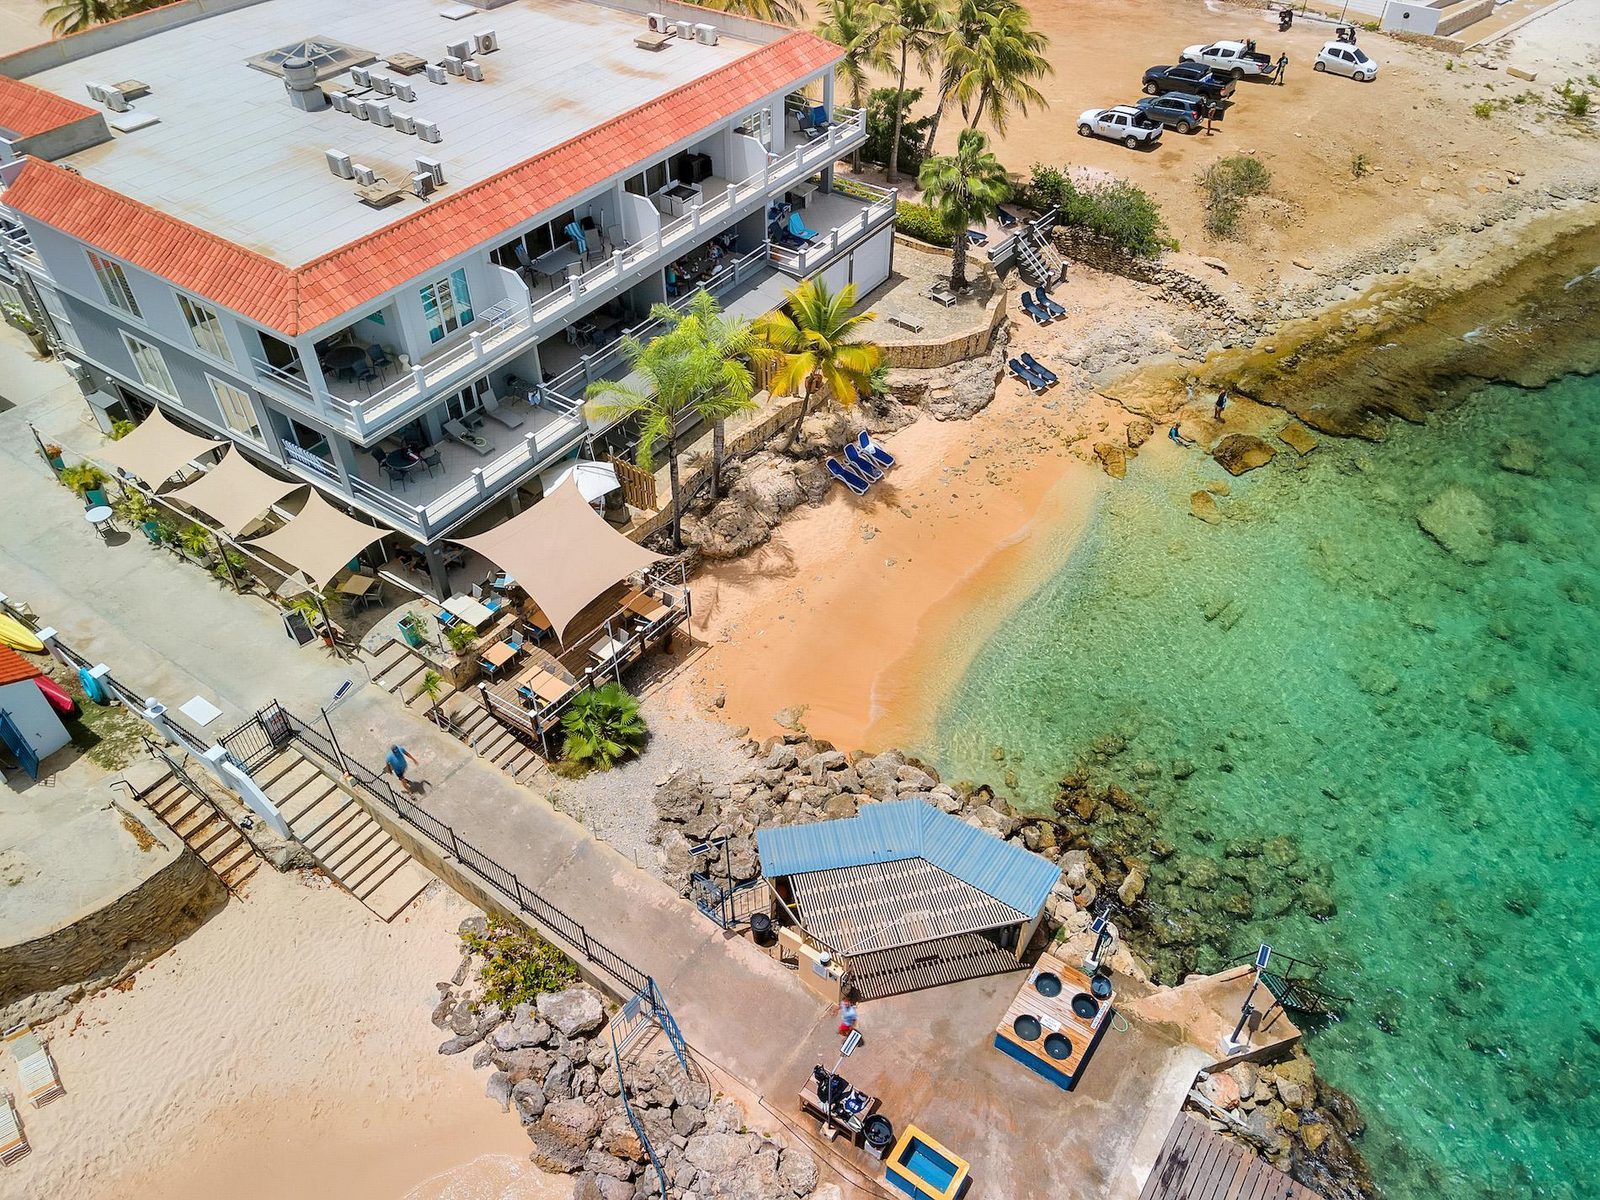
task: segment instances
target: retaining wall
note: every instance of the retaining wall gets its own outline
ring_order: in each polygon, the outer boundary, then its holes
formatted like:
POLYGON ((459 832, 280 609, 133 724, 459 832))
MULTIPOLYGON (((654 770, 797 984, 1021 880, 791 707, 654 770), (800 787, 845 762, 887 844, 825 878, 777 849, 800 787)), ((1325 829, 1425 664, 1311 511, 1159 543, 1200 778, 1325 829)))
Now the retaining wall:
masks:
POLYGON ((1065 258, 1088 267, 1143 283, 1152 284, 1194 303, 1223 310, 1232 309, 1232 304, 1216 291, 1194 276, 1163 265, 1162 261, 1134 257, 1107 241, 1077 228, 1061 226, 1052 231, 1052 241, 1065 258))
MULTIPOLYGON (((982 356, 991 348, 996 333, 1006 320, 1005 289, 998 284, 981 317, 967 330, 937 339, 882 342, 885 360, 891 368, 934 369, 982 356)), ((895 238, 898 248, 950 260, 951 251, 898 234, 895 238)), ((969 266, 976 272, 990 270, 981 259, 969 256, 969 266)))

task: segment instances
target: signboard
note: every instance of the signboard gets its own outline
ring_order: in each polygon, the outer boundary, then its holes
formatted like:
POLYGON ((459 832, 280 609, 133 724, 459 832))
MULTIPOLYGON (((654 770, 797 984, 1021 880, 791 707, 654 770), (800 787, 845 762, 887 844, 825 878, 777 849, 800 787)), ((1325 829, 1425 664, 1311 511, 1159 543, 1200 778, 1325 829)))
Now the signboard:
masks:
POLYGON ((304 613, 297 610, 288 610, 281 614, 287 634, 301 646, 307 645, 316 639, 316 635, 312 629, 304 613))

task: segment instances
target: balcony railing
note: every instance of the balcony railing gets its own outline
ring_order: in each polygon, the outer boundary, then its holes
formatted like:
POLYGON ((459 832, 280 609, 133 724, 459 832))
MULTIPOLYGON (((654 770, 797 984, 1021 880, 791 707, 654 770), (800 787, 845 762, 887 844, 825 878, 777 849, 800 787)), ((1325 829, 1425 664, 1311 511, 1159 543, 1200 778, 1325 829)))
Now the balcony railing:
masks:
POLYGON ((843 223, 801 246, 793 247, 773 243, 770 248, 772 260, 782 270, 801 279, 819 269, 842 249, 862 240, 869 234, 893 223, 896 214, 897 190, 882 188, 852 180, 850 189, 874 196, 869 204, 843 223))
MULTIPOLYGON (((363 441, 383 434, 412 418, 419 399, 465 382, 521 351, 598 294, 630 284, 652 265, 676 256, 704 239, 706 227, 717 226, 746 206, 796 182, 837 160, 865 137, 865 113, 839 109, 839 118, 824 135, 767 162, 762 170, 727 186, 721 193, 694 205, 690 212, 670 222, 635 245, 616 250, 609 258, 568 279, 566 285, 524 308, 517 306, 490 327, 472 332, 465 341, 415 365, 400 380, 359 401, 328 395, 318 416, 363 441)), ((270 379, 297 393, 295 376, 270 379)), ((303 403, 308 390, 290 402, 303 403)))

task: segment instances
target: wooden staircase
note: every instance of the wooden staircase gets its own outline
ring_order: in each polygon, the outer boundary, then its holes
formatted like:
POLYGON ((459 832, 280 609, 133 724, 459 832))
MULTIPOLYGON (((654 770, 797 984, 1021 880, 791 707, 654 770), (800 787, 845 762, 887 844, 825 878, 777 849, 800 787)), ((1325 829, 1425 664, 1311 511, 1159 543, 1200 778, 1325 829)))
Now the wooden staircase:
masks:
POLYGON ((234 896, 241 896, 240 888, 258 869, 261 861, 253 845, 221 811, 210 797, 196 791, 171 771, 138 795, 140 800, 193 850, 234 896))
POLYGON ((286 747, 253 773, 257 783, 279 809, 293 834, 315 857, 329 875, 383 921, 392 921, 434 878, 359 804, 317 765, 293 747, 286 747))
MULTIPOLYGON (((398 695, 407 706, 419 701, 426 707, 428 700, 421 692, 423 678, 431 666, 427 659, 402 642, 391 639, 376 651, 367 655, 372 681, 388 693, 398 695)), ((455 690, 448 680, 443 680, 439 697, 440 701, 454 694, 455 690)))
POLYGON ((454 707, 440 706, 445 713, 441 726, 475 750, 477 754, 508 774, 515 780, 520 780, 535 770, 543 761, 537 750, 520 736, 499 721, 477 700, 462 697, 454 707))

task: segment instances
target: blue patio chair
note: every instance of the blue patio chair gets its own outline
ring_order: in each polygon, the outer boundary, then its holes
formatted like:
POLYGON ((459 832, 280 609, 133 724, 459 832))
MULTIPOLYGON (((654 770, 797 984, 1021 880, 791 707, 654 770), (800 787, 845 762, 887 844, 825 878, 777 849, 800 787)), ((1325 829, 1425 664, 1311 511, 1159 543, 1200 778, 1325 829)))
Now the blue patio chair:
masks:
POLYGON ((1039 307, 1028 292, 1024 291, 1021 296, 1021 304, 1025 312, 1040 325, 1048 324, 1052 318, 1046 311, 1039 307))
POLYGON ((868 480, 875 482, 883 477, 882 472, 859 448, 855 443, 849 443, 844 448, 844 456, 853 467, 868 480))
POLYGON ((1056 302, 1046 293, 1045 289, 1041 286, 1035 290, 1035 302, 1052 317, 1057 318, 1065 317, 1067 313, 1065 307, 1056 302))
POLYGON ((521 698, 536 706, 538 702, 538 698, 531 688, 525 685, 519 685, 516 689, 516 694, 521 698))
POLYGON ((368 348, 369 361, 378 369, 380 373, 385 375, 388 368, 394 364, 394 360, 390 358, 385 349, 379 344, 372 344, 368 348))
POLYGON ((788 221, 787 232, 805 243, 816 239, 818 234, 806 226, 798 212, 791 212, 788 221))
POLYGON ((868 431, 862 430, 858 436, 857 445, 863 454, 869 457, 880 468, 886 470, 895 466, 897 460, 893 455, 873 439, 868 431))
POLYGON ((843 483, 855 494, 859 496, 867 494, 868 484, 859 474, 852 469, 841 465, 836 458, 830 457, 825 462, 826 468, 833 477, 843 483))

